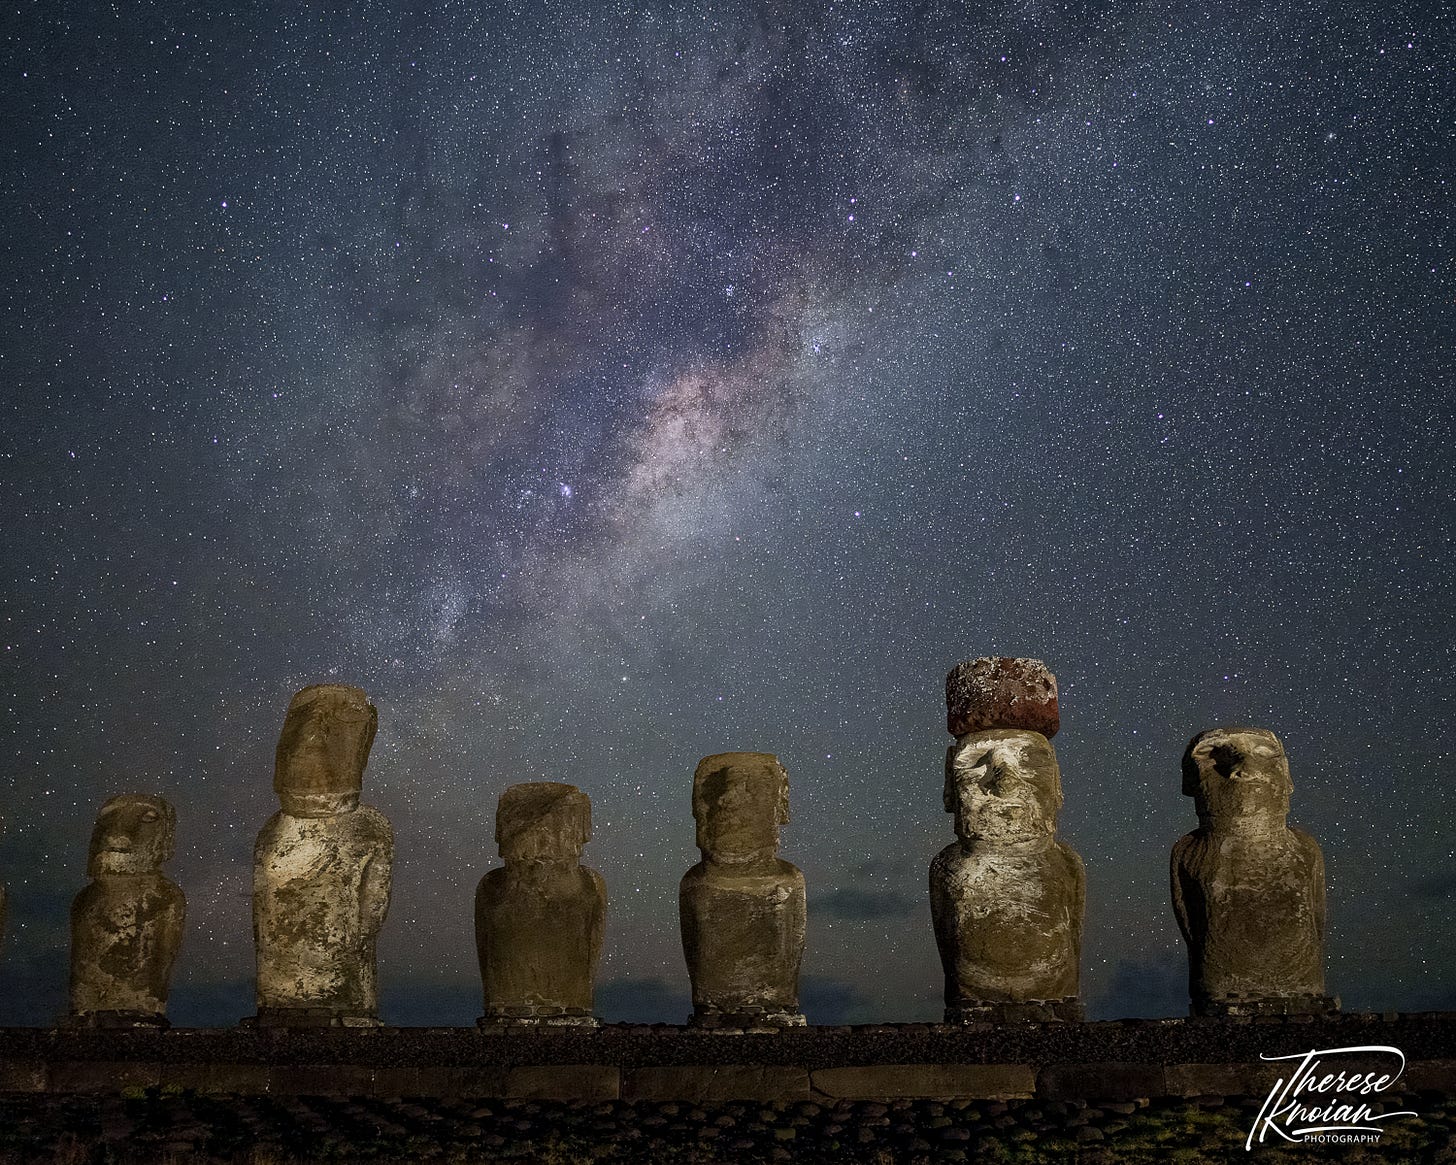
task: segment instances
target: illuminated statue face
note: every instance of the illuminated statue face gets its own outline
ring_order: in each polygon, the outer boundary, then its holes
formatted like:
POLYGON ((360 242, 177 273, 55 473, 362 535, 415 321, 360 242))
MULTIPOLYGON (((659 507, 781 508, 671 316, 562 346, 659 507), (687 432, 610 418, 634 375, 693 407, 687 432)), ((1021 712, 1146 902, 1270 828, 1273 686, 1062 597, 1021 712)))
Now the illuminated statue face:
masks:
POLYGON ((788 821, 788 773, 772 753, 725 753, 703 758, 694 775, 693 810, 697 828, 697 845, 704 853, 718 859, 751 856, 777 850, 779 826, 788 821))
POLYGON ((276 751, 274 786, 285 812, 298 817, 322 817, 350 811, 358 806, 362 778, 377 727, 377 713, 361 689, 341 684, 324 684, 303 689, 292 699, 276 751))
POLYGON ((174 852, 175 812, 166 801, 158 797, 142 795, 122 795, 110 799, 101 808, 90 842, 88 876, 154 873, 174 852))
POLYGON ((1219 728, 1203 732, 1192 740, 1183 759, 1183 793, 1194 797, 1199 814, 1218 821, 1259 820, 1283 820, 1289 812, 1292 783, 1283 746, 1272 732, 1260 728, 1219 728))
POLYGON ((1030 730, 998 729, 974 732, 962 737, 947 753, 944 801, 946 810, 954 814, 956 835, 963 840, 1008 841, 1030 840, 1054 833, 1062 798, 1058 766, 1053 748, 1044 735, 1030 730))
POLYGON ((501 856, 506 861, 558 861, 579 859, 583 847, 591 835, 590 801, 581 791, 568 784, 548 782, 517 784, 506 790, 499 802, 496 821, 496 839, 501 856))

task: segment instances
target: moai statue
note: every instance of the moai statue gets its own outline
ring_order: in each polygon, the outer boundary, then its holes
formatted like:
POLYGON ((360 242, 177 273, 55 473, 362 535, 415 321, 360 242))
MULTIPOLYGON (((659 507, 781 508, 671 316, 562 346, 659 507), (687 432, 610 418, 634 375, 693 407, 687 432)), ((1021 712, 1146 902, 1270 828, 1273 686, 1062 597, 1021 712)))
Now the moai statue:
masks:
POLYGON ((593 1011, 594 976, 603 944, 606 901, 605 884, 600 872, 580 865, 581 851, 591 835, 591 801, 578 788, 560 782, 523 783, 508 788, 497 804, 496 839, 505 867, 489 871, 479 882, 475 900, 476 940, 483 985, 485 1013, 478 1023, 486 1029, 525 1026, 598 1026, 593 1011))
POLYGON ((806 1024, 798 1003, 799 972, 805 938, 806 896, 802 871, 776 856, 779 827, 788 821, 788 773, 773 754, 733 752, 704 757, 695 770, 692 804, 703 860, 687 872, 680 884, 680 924, 695 1010, 690 1025, 703 1028, 769 1030, 806 1024))
POLYGON ((1339 1000, 1324 994, 1323 943, 1325 924, 1324 864, 1320 848, 1312 836, 1286 825, 1293 785, 1283 747, 1273 732, 1258 728, 1215 728, 1193 737, 1182 759, 1182 792, 1194 798, 1200 827, 1177 841, 1171 855, 1171 893, 1179 926, 1188 947, 1192 1015, 1225 1016, 1326 1013, 1339 1009, 1339 1000))
POLYGON ((959 664, 947 677, 948 730, 957 738, 945 757, 944 808, 953 815, 958 840, 940 852, 929 869, 929 884, 934 928, 944 970, 946 1023, 1081 1020, 1084 1014, 1079 998, 1080 952, 1085 900, 1085 871, 1079 855, 1055 836, 1057 815, 1063 801, 1058 764, 1050 739, 1059 726, 1055 678, 1038 659, 986 658, 959 664))
POLYGON ((393 835, 388 820, 373 807, 359 805, 363 775, 377 727, 377 712, 361 689, 341 684, 322 684, 305 688, 293 696, 276 750, 274 786, 283 807, 263 826, 254 849, 253 919, 257 961, 257 1022, 264 1026, 377 1026, 376 940, 390 902, 393 835))
POLYGON ((99 1027, 168 1026, 166 1011, 170 980, 184 928, 185 900, 182 890, 162 873, 161 865, 173 856, 176 817, 173 807, 159 796, 123 795, 111 798, 102 805, 90 842, 87 874, 93 880, 75 897, 71 909, 70 1011, 66 1025, 99 1027))

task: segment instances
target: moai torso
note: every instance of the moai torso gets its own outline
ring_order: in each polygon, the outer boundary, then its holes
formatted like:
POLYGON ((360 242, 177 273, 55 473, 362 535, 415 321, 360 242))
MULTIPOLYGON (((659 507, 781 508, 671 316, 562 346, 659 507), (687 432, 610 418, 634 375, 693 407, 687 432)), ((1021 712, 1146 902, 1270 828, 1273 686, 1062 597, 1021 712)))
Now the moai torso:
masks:
POLYGON ((1325 995, 1322 952, 1325 917, 1324 866, 1319 846, 1311 836, 1286 824, 1292 785, 1283 748, 1274 734, 1261 729, 1215 729, 1195 737, 1184 757, 1184 792, 1196 799, 1201 826, 1175 843, 1171 864, 1171 887, 1176 915, 1189 950, 1190 993, 1194 1014, 1279 1014, 1334 1010, 1338 1003, 1325 995))
POLYGON ((706 1027, 797 1026, 805 1022, 798 1009, 798 979, 805 937, 806 897, 803 874, 793 865, 776 857, 779 826, 788 820, 787 774, 775 756, 759 753, 724 753, 702 759, 695 774, 693 804, 702 859, 681 881, 679 902, 682 939, 692 987, 693 1025, 706 1027))
POLYGON ((302 690, 293 699, 278 746, 274 785, 283 807, 262 829, 255 846, 253 915, 257 960, 257 996, 260 1022, 267 1024, 368 1025, 377 1022, 376 938, 389 910, 394 837, 387 819, 372 807, 358 805, 363 776, 378 717, 361 690, 343 685, 320 685, 302 690))
POLYGON ((70 1023, 95 1026, 164 1025, 171 974, 181 942, 185 915, 184 893, 161 872, 161 864, 173 855, 175 812, 160 796, 124 795, 107 800, 100 811, 90 844, 88 872, 92 880, 74 899, 71 910, 70 1023))
POLYGON ((594 977, 603 944, 606 902, 605 885, 599 872, 580 865, 580 852, 590 836, 590 802, 581 791, 567 784, 540 782, 513 786, 504 793, 498 806, 496 836, 505 867, 488 872, 479 882, 475 903, 476 940, 486 1008, 480 1026, 593 1026, 594 977))

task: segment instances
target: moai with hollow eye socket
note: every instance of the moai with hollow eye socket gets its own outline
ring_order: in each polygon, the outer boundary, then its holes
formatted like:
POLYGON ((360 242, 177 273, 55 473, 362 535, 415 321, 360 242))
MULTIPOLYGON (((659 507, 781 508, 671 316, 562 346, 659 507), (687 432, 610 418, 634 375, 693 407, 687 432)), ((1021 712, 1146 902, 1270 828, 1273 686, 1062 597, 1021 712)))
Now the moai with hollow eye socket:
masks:
POLYGON ((594 977, 603 944, 606 903, 605 882, 598 871, 580 865, 581 851, 591 835, 591 805, 587 796, 569 783, 537 782, 510 786, 499 800, 495 835, 504 867, 489 871, 480 881, 475 898, 476 941, 483 986, 485 1015, 478 1021, 482 1028, 571 1026, 594 1027, 599 1023, 593 1016, 594 977))
POLYGON ((264 1026, 377 1026, 376 940, 390 904, 393 834, 387 819, 374 808, 359 804, 363 775, 377 727, 377 711, 360 688, 339 684, 320 684, 302 689, 292 699, 276 751, 274 786, 282 805, 259 834, 254 853, 253 919, 257 961, 257 1022, 264 1026))
POLYGON ((679 900, 682 941, 691 982, 694 1012, 689 1025, 709 1029, 772 1030, 806 1024, 798 1003, 799 973, 805 938, 806 896, 802 872, 777 856, 779 827, 788 821, 788 774, 775 755, 763 753, 732 752, 703 757, 695 771, 692 802, 702 860, 682 877, 679 900))
POLYGON ((70 1014, 63 1022, 69 1026, 114 1027, 167 1027, 166 1009, 171 975, 183 934, 185 911, 184 893, 161 872, 161 865, 173 856, 176 817, 172 806, 161 797, 129 794, 110 798, 101 808, 91 837, 88 860, 89 884, 76 896, 71 907, 70 1014))
POLYGON ((957 737, 946 756, 943 805, 954 817, 957 841, 940 852, 930 867, 929 881, 933 923, 945 974, 946 1023, 1081 1020, 1084 1014, 1079 998, 1080 950, 1085 901, 1085 872, 1079 855, 1055 836, 1057 814, 1063 801, 1057 760, 1049 738, 1060 727, 1055 678, 1038 659, 984 658, 960 664, 947 677, 948 730, 957 737))
POLYGON ((1194 798, 1200 826, 1174 844, 1171 861, 1171 892, 1179 927, 1188 946, 1191 1011, 1193 1015, 1226 1016, 1327 1013, 1338 1009, 1339 1000, 1324 994, 1323 947, 1325 924, 1324 864, 1320 848, 1310 835, 1287 825, 1292 786, 1285 750, 1273 732, 1259 728, 1215 728, 1193 737, 1182 760, 1182 793, 1194 798))

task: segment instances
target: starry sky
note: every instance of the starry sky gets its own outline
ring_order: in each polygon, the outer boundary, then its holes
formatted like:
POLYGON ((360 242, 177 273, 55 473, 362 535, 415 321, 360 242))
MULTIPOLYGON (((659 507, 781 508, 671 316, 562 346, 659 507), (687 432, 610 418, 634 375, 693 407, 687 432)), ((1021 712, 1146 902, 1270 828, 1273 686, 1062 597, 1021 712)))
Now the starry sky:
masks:
POLYGON ((394 822, 395 900, 379 945, 383 1017, 394 1023, 470 1024, 481 1010, 470 911, 475 882, 494 862, 494 803, 510 783, 562 779, 588 792, 610 905, 597 1008, 606 1019, 681 1020, 690 1008, 675 916, 677 880, 695 860, 690 783, 699 756, 731 749, 775 751, 789 770, 793 813, 780 853, 804 869, 810 893, 802 1003, 811 1023, 936 1019, 942 1006, 925 871, 953 831, 942 806, 945 672, 983 654, 1042 657, 1061 681, 1062 834, 1088 866, 1082 991, 1093 1018, 1186 1013, 1185 959, 1166 891, 1169 849, 1196 822, 1178 766, 1191 735, 1215 724, 1262 724, 1284 739, 1296 785, 1292 819, 1321 841, 1329 872, 1328 983, 1350 1009, 1456 1008, 1452 579, 1456 119, 1449 24, 1403 4, 1026 3, 262 3, 241 8, 23 0, 5 15, 0 322, 0 875, 12 902, 0 963, 0 1023, 48 1023, 65 1010, 67 920, 98 804, 115 792, 160 792, 178 808, 177 880, 190 907, 170 1008, 175 1024, 229 1024, 252 1012, 251 846, 273 809, 272 753, 292 691, 331 678, 363 685, 380 711, 365 796, 394 822))

